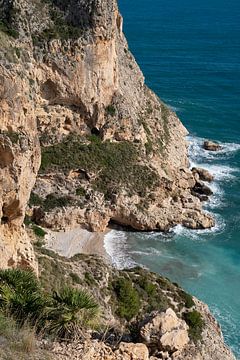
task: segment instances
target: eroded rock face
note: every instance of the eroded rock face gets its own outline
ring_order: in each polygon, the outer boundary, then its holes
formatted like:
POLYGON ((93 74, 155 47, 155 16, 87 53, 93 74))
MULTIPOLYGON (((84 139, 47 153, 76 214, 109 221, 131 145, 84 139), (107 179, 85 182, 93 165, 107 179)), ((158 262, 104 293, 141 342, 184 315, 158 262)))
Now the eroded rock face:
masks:
POLYGON ((0 232, 1 252, 0 259, 0 267, 15 266, 27 267, 31 266, 35 266, 33 250, 27 235, 22 226, 25 213, 25 209, 30 195, 31 190, 35 182, 36 176, 40 163, 40 150, 33 108, 33 104, 29 103, 28 95, 25 94, 28 88, 25 79, 21 80, 17 77, 15 71, 7 70, 1 64, 0 69, 0 116, 1 118, 0 129, 0 232))
POLYGON ((1 186, 0 213, 3 225, 16 225, 21 231, 26 205, 40 165, 40 152, 39 139, 42 147, 43 161, 34 190, 43 200, 50 194, 68 199, 61 208, 56 204, 44 208, 39 219, 40 223, 53 228, 70 228, 81 224, 94 231, 104 231, 110 220, 141 230, 167 230, 178 223, 193 228, 212 227, 215 221, 202 211, 200 200, 191 192, 197 181, 188 167, 187 145, 184 137, 188 133, 175 114, 144 85, 144 77, 130 52, 122 30, 122 19, 115 0, 72 1, 68 4, 62 1, 48 3, 44 1, 4 0, 0 12, 0 18, 8 22, 8 31, 0 31, 1 53, 0 82, 1 120, 0 155, 1 186), (81 143, 77 151, 73 143, 66 152, 63 144, 67 140, 81 143), (91 149, 96 158, 95 164, 91 163, 91 158, 83 158, 91 149))

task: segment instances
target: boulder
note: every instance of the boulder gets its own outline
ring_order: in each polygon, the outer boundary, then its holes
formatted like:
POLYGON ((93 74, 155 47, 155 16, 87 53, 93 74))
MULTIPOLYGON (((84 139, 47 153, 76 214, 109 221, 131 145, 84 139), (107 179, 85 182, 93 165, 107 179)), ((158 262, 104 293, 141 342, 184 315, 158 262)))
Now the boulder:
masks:
POLYGON ((181 350, 188 344, 189 340, 188 333, 186 329, 182 329, 178 328, 178 329, 167 332, 160 338, 160 342, 161 346, 164 350, 169 350, 170 352, 174 352, 178 350, 181 350))
POLYGON ((184 320, 180 319, 172 309, 168 308, 166 312, 155 314, 148 322, 144 324, 140 330, 140 334, 144 342, 152 349, 172 352, 183 349, 184 346, 188 344, 189 340, 188 333, 188 326, 184 320))
POLYGON ((198 182, 196 182, 196 183, 193 189, 192 189, 194 193, 198 193, 197 194, 209 196, 213 194, 213 191, 209 188, 211 187, 209 187, 202 182, 200 181, 198 182))
POLYGON ((142 343, 127 343, 121 342, 117 351, 115 351, 116 359, 117 360, 149 360, 149 353, 148 349, 146 345, 142 343))
POLYGON ((207 170, 202 168, 194 168, 196 167, 192 168, 192 172, 196 180, 197 181, 201 180, 203 181, 212 182, 214 180, 214 176, 207 170))
POLYGON ((204 149, 210 151, 218 151, 222 149, 222 148, 218 143, 210 141, 204 141, 203 146, 204 149))

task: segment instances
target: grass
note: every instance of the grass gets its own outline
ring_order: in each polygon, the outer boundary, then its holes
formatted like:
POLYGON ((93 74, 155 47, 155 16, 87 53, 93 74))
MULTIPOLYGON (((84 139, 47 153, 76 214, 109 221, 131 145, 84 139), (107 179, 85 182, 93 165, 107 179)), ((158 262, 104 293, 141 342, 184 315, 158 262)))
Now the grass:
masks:
POLYGON ((46 173, 52 169, 56 171, 61 171, 66 172, 72 169, 76 169, 81 168, 88 172, 95 172, 97 176, 92 185, 95 190, 103 193, 107 199, 111 199, 112 194, 118 193, 120 188, 125 188, 131 193, 137 193, 141 196, 145 196, 148 190, 154 189, 158 183, 158 176, 154 171, 147 166, 139 164, 139 156, 137 147, 133 144, 129 142, 112 142, 108 141, 102 142, 98 139, 98 141, 93 141, 89 144, 83 143, 80 137, 74 136, 69 136, 61 143, 55 145, 42 148, 42 155, 41 172, 46 173))

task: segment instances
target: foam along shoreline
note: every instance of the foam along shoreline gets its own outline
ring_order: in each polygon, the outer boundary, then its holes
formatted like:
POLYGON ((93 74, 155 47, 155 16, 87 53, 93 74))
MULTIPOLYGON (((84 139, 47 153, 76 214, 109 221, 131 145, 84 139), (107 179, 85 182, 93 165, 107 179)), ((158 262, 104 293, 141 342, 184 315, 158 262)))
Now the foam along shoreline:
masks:
POLYGON ((91 232, 80 227, 75 228, 70 230, 62 231, 55 231, 47 230, 47 233, 45 237, 45 246, 46 248, 55 252, 64 257, 70 258, 77 254, 99 255, 103 257, 110 262, 111 260, 109 256, 104 247, 104 238, 107 232, 101 233, 91 232))

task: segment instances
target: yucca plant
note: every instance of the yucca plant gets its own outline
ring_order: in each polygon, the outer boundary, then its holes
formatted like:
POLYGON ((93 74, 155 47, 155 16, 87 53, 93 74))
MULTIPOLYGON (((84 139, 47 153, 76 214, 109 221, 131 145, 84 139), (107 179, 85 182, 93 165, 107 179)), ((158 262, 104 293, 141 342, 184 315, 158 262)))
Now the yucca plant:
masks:
POLYGON ((52 334, 60 338, 70 339, 69 338, 81 336, 82 330, 87 328, 88 326, 92 326, 96 321, 97 317, 99 313, 99 305, 95 301, 92 296, 85 292, 85 291, 69 287, 65 287, 58 291, 54 292, 52 305, 48 308, 46 313, 47 321, 47 330, 52 334))
POLYGON ((43 310, 47 304, 47 299, 43 294, 37 279, 34 273, 30 271, 25 271, 18 269, 9 269, 7 270, 0 270, 0 307, 6 312, 14 316, 16 320, 20 323, 25 322, 27 318, 28 321, 35 322, 41 317, 43 310))

